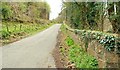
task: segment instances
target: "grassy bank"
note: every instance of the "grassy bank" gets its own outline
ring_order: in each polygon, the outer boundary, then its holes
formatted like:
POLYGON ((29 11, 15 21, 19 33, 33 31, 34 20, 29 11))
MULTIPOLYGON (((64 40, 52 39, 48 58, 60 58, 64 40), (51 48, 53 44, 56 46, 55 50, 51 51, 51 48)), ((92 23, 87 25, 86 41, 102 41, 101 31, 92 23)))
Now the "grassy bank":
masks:
POLYGON ((69 45, 68 58, 70 59, 71 63, 74 63, 77 69, 78 68, 97 68, 98 65, 97 60, 93 57, 89 55, 84 51, 80 48, 80 46, 74 43, 73 39, 69 36, 68 36, 65 41, 67 45, 68 47, 69 45))
POLYGON ((2 43, 3 45, 8 44, 21 39, 28 36, 35 34, 38 32, 39 32, 51 26, 52 24, 53 23, 48 24, 44 24, 30 23, 26 23, 12 22, 2 22, 2 30, 0 31, 1 35, 2 43))
POLYGON ((66 47, 62 46, 64 47, 60 48, 61 53, 64 55, 67 55, 64 57, 67 57, 70 62, 68 62, 76 68, 97 68, 98 67, 98 63, 96 59, 92 56, 87 54, 87 52, 85 52, 77 43, 76 44, 72 38, 67 32, 66 27, 65 29, 64 25, 62 25, 61 28, 62 33, 66 36, 67 36, 65 40, 64 41, 65 45, 67 45, 67 48, 66 50, 66 47), (65 51, 67 50, 67 52, 65 51))

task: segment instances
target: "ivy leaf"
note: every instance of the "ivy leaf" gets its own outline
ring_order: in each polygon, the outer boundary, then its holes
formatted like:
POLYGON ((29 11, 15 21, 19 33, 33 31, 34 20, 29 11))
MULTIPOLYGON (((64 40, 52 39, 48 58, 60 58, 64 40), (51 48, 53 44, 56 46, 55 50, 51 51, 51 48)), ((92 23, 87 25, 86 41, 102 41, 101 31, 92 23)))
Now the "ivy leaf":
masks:
POLYGON ((98 36, 97 39, 98 41, 100 38, 100 36, 98 36))

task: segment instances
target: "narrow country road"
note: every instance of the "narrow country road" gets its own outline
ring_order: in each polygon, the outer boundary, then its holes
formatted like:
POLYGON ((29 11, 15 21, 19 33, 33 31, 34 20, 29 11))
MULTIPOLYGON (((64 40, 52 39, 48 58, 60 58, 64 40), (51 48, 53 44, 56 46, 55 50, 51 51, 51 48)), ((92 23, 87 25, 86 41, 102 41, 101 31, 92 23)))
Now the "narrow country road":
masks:
POLYGON ((4 46, 3 45, 2 52, 2 67, 5 68, 55 68, 55 64, 54 59, 52 55, 52 51, 54 48, 55 47, 57 38, 58 32, 60 28, 61 24, 56 24, 47 29, 35 35, 21 40, 11 44, 4 46))

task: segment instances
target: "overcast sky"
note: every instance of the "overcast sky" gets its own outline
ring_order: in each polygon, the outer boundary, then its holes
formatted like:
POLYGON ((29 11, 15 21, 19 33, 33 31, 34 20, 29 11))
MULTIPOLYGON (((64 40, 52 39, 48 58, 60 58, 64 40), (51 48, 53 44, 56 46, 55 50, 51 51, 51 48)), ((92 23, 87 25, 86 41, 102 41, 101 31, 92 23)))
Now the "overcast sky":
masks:
POLYGON ((62 4, 62 0, 44 0, 50 5, 51 11, 50 16, 50 20, 56 18, 57 17, 61 10, 62 4))

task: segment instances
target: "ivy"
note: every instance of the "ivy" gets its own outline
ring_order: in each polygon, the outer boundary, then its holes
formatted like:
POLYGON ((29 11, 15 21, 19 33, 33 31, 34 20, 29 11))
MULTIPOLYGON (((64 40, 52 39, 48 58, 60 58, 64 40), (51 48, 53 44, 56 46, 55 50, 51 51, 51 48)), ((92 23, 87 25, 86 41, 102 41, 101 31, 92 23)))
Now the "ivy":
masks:
POLYGON ((98 43, 102 44, 107 51, 114 51, 116 45, 116 47, 119 47, 120 46, 120 42, 115 40, 119 39, 118 38, 112 35, 106 34, 101 32, 97 32, 96 30, 96 32, 84 30, 75 30, 75 33, 79 34, 81 38, 85 41, 86 41, 86 38, 89 39, 88 41, 87 39, 87 42, 90 40, 96 40, 98 43))
POLYGON ((104 45, 105 49, 108 49, 106 50, 110 51, 115 48, 115 37, 113 36, 109 36, 105 35, 105 38, 104 38, 100 40, 99 39, 99 43, 104 45))

